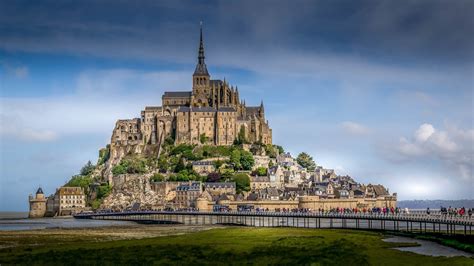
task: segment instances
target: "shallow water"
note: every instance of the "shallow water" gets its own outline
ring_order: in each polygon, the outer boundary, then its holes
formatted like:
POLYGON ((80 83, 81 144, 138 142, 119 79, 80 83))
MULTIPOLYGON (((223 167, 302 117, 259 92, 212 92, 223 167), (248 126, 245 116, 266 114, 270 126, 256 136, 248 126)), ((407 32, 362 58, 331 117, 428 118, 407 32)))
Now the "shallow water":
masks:
POLYGON ((49 229, 54 228, 89 228, 96 227, 113 226, 136 225, 134 222, 118 221, 92 220, 75 219, 71 217, 72 218, 49 218, 27 219, 0 219, 0 231, 27 230, 49 229))
POLYGON ((435 242, 425 240, 421 240, 407 237, 395 236, 383 239, 383 241, 387 242, 398 243, 416 243, 420 246, 393 248, 401 251, 412 252, 418 254, 430 256, 440 256, 451 257, 460 256, 469 257, 473 257, 474 255, 466 252, 455 249, 450 247, 444 246, 435 242))

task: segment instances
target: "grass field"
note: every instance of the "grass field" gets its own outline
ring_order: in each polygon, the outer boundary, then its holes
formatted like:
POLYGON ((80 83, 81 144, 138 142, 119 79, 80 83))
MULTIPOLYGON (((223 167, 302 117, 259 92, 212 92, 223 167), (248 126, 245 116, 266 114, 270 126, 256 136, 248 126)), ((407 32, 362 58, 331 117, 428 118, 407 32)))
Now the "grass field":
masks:
POLYGON ((474 265, 474 259, 462 257, 449 258, 425 256, 389 249, 393 247, 408 246, 412 244, 389 243, 383 242, 381 233, 350 230, 320 230, 289 228, 250 228, 238 227, 188 231, 184 232, 176 231, 178 235, 156 236, 139 227, 132 229, 122 228, 113 230, 113 234, 120 235, 120 229, 125 233, 142 232, 144 236, 130 239, 108 238, 106 231, 100 234, 81 234, 73 230, 60 231, 50 230, 50 232, 4 233, 0 234, 0 264, 57 265, 104 265, 127 264, 139 265, 148 264, 215 265, 235 265, 248 264, 267 265, 271 264, 290 265, 451 265, 474 265))

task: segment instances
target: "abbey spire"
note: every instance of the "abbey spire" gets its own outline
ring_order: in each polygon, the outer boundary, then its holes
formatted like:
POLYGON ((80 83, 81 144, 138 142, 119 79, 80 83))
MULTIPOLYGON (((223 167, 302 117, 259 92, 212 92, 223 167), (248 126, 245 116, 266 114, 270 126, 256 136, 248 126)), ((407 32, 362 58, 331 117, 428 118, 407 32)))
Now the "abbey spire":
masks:
POLYGON ((203 40, 202 21, 200 24, 200 41, 198 53, 198 62, 195 69, 193 76, 209 76, 209 75, 205 62, 204 47, 203 40))

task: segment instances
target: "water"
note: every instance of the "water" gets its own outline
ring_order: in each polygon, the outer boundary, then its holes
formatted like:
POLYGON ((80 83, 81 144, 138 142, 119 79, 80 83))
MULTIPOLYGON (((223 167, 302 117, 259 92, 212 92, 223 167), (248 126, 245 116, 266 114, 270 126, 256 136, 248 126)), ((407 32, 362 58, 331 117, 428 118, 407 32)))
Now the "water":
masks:
POLYGON ((56 228, 87 228, 98 227, 115 226, 119 226, 136 225, 132 222, 120 221, 88 220, 75 219, 71 217, 62 218, 49 218, 27 219, 28 213, 20 212, 0 212, 0 231, 29 230, 49 229, 56 228))
POLYGON ((395 236, 388 238, 382 240, 386 242, 399 243, 416 243, 420 246, 409 247, 405 247, 393 248, 401 251, 412 252, 418 254, 430 256, 440 256, 451 257, 460 256, 469 257, 473 257, 473 254, 472 254, 439 244, 435 242, 429 241, 410 238, 408 237, 395 236))

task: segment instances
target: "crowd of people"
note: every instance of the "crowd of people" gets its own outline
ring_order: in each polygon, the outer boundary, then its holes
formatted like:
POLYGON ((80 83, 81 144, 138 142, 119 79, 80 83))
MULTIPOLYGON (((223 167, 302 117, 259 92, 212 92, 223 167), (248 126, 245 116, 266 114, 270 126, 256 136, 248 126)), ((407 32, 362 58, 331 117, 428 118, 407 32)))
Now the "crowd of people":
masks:
MULTIPOLYGON (((440 211, 443 216, 456 217, 462 217, 466 215, 471 219, 474 209, 470 208, 466 210, 466 208, 465 207, 457 208, 452 208, 450 205, 449 208, 444 207, 440 207, 440 211)), ((427 213, 429 216, 431 212, 429 208, 427 208, 427 213)))

